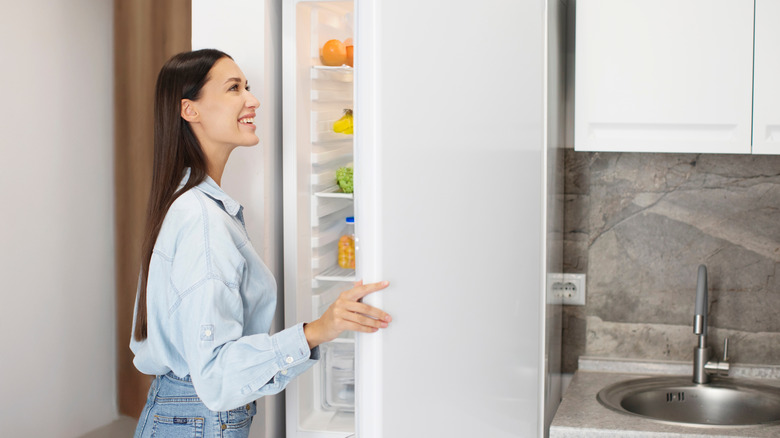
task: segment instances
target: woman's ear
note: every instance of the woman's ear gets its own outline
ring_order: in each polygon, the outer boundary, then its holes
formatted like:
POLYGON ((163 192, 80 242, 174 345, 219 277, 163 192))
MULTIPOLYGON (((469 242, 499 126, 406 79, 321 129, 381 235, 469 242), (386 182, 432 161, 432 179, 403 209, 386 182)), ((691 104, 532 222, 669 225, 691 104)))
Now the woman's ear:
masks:
POLYGON ((195 107, 194 102, 189 99, 181 99, 181 117, 186 121, 191 123, 197 121, 198 117, 198 113, 195 107))

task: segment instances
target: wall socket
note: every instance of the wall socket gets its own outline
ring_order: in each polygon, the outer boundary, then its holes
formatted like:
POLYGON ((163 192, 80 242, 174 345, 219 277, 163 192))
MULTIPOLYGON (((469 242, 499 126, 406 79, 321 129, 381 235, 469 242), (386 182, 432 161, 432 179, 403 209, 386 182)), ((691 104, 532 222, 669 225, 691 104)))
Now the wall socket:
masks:
POLYGON ((559 304, 584 306, 586 302, 586 274, 578 274, 565 273, 561 274, 551 274, 548 278, 548 297, 550 302, 559 304))

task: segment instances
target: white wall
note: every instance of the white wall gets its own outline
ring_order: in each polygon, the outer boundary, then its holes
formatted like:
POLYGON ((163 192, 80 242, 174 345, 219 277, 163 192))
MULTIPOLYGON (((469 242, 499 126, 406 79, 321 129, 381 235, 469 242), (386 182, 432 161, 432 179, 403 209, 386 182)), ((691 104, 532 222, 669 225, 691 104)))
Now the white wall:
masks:
POLYGON ((75 437, 116 419, 115 334, 113 127, 113 2, 102 0, 2 0, 0 18, 0 83, 2 87, 0 110, 0 288, 3 309, 0 318, 0 435, 12 437, 75 437))

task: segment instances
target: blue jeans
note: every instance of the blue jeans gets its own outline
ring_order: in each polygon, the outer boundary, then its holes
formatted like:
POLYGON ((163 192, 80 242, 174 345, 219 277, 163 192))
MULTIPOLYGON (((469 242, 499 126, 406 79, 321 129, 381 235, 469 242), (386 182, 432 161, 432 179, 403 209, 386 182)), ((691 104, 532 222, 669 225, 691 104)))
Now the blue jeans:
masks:
POLYGON ((247 438, 253 417, 256 413, 256 401, 232 410, 219 412, 211 411, 205 406, 197 395, 189 377, 178 377, 171 373, 161 376, 157 376, 150 387, 146 404, 139 419, 134 438, 247 438))

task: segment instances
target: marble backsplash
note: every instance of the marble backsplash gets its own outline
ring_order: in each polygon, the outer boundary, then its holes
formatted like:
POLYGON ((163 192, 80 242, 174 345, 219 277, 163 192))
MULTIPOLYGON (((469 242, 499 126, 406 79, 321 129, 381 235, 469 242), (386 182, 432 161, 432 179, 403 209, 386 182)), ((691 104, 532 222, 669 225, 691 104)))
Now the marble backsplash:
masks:
POLYGON ((574 372, 580 355, 654 360, 691 360, 696 340, 692 327, 698 264, 704 264, 708 267, 710 344, 716 354, 721 355, 723 338, 729 336, 729 355, 733 363, 780 364, 780 279, 775 275, 780 259, 780 156, 688 154, 591 153, 567 150, 565 155, 564 214, 564 272, 587 273, 587 306, 564 306, 562 367, 564 372, 574 372))

